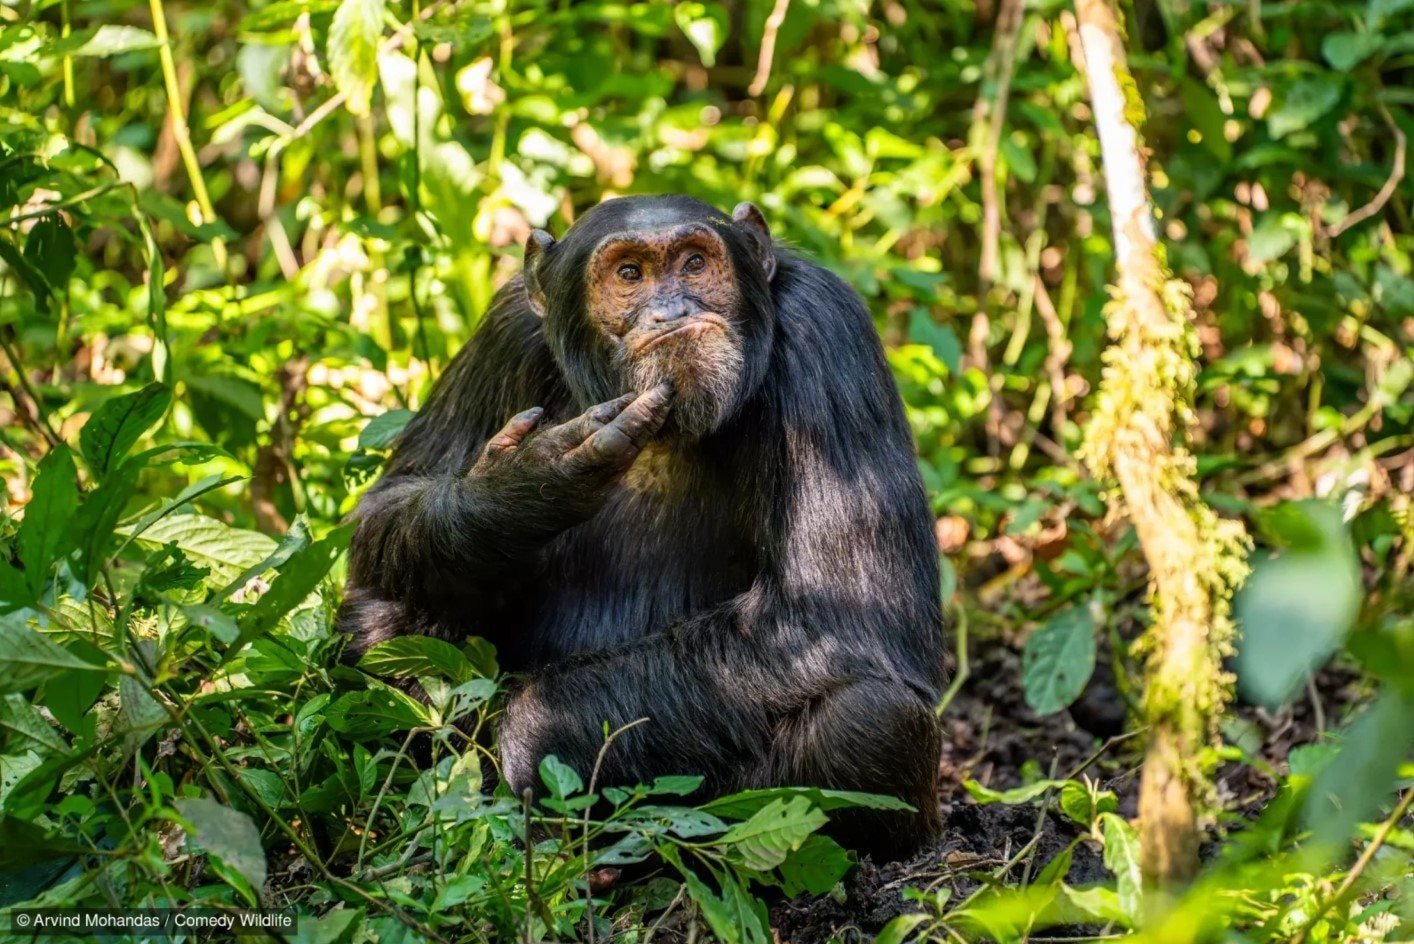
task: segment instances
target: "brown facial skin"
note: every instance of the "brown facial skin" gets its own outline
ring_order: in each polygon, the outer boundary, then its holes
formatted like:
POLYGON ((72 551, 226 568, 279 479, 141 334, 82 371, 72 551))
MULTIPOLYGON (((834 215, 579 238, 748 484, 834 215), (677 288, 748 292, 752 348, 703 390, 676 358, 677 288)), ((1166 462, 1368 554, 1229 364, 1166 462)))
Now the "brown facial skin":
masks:
POLYGON ((744 355, 737 323, 739 304, 737 281, 727 247, 710 225, 692 225, 639 232, 605 240, 591 258, 586 286, 588 315, 613 343, 617 363, 634 390, 649 390, 661 383, 671 383, 676 391, 671 425, 679 432, 693 438, 709 433, 722 421, 740 382, 744 355))

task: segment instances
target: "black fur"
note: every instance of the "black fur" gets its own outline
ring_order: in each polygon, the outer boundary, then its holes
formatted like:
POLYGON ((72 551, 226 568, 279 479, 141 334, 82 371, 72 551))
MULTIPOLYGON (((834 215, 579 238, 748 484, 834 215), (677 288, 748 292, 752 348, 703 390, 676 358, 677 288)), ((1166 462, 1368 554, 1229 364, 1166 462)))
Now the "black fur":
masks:
POLYGON ((536 785, 538 761, 552 753, 587 776, 603 743, 603 730, 649 718, 619 738, 605 756, 601 783, 639 783, 667 773, 701 773, 711 794, 749 787, 801 784, 895 794, 918 807, 918 814, 858 818, 846 824, 846 839, 883 853, 903 853, 937 828, 935 778, 940 736, 932 711, 944 684, 938 561, 929 514, 900 403, 871 319, 856 293, 828 271, 777 247, 775 277, 768 282, 753 235, 698 200, 669 197, 616 199, 593 209, 536 259, 533 276, 549 311, 544 322, 532 313, 520 278, 501 289, 478 332, 440 378, 427 405, 410 423, 383 478, 362 500, 340 628, 352 635, 351 653, 401 633, 486 637, 498 647, 503 665, 526 679, 505 710, 500 733, 504 776, 515 789, 536 785), (587 256, 606 234, 687 221, 709 221, 726 239, 746 303, 747 376, 730 420, 697 443, 675 443, 664 462, 665 490, 618 489, 586 520, 563 531, 487 494, 467 472, 489 438, 516 412, 540 405, 555 424, 620 394, 601 341, 582 314, 587 256))

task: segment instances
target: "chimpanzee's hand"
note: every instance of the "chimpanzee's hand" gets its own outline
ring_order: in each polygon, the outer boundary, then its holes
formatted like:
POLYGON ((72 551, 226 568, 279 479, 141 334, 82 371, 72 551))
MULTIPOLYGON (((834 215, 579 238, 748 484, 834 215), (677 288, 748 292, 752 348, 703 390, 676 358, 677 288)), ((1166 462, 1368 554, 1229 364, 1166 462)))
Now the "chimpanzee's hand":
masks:
POLYGON ((664 383, 641 395, 630 394, 596 406, 564 424, 537 430, 544 412, 538 407, 516 415, 490 440, 469 475, 481 482, 496 499, 508 502, 523 520, 557 530, 589 518, 600 506, 615 484, 665 422, 671 405, 672 388, 664 383))

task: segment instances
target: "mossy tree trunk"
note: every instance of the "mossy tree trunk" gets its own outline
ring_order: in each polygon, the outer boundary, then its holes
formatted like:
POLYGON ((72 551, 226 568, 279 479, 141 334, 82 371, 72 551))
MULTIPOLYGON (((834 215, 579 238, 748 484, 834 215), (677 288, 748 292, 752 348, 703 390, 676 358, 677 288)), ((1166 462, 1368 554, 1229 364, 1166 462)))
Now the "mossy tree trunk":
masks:
POLYGON ((1198 497, 1193 456, 1181 445, 1192 422, 1191 393, 1195 371, 1190 296, 1186 285, 1171 278, 1157 240, 1140 136, 1144 111, 1126 61, 1120 25, 1107 0, 1076 0, 1077 18, 1114 231, 1116 275, 1107 312, 1111 340, 1094 417, 1086 432, 1085 459, 1097 477, 1118 484, 1119 507, 1134 525, 1150 570, 1151 625, 1143 641, 1148 662, 1142 710, 1150 733, 1142 775, 1139 812, 1142 865, 1149 881, 1163 886, 1190 878, 1197 868, 1198 822, 1209 789, 1200 763, 1228 699, 1231 687, 1220 662, 1231 646, 1230 595, 1244 575, 1245 534, 1239 523, 1219 519, 1198 497))

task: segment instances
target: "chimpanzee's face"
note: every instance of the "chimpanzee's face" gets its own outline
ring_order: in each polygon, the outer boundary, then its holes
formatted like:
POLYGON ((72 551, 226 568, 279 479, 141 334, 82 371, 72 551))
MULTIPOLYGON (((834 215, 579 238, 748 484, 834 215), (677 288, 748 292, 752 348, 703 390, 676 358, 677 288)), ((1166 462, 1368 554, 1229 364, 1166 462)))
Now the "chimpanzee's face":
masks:
POLYGON ((670 381, 676 390, 665 431, 697 439, 721 428, 759 388, 770 362, 775 315, 771 284, 777 263, 770 232, 760 211, 751 203, 741 203, 730 217, 700 201, 682 196, 631 196, 603 202, 582 215, 559 243, 545 230, 533 230, 526 242, 524 277, 528 307, 544 321, 546 339, 572 390, 584 406, 614 397, 627 390, 644 391, 670 381))
POLYGON ((608 337, 617 369, 634 390, 647 390, 667 380, 676 387, 672 423, 680 432, 696 438, 718 427, 735 400, 745 363, 739 284, 726 243, 710 222, 692 222, 612 234, 600 242, 590 257, 586 275, 586 310, 594 325, 608 337))

